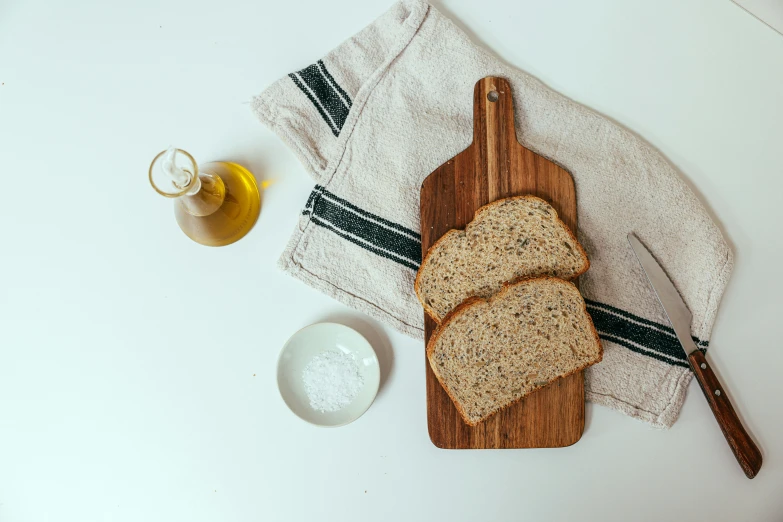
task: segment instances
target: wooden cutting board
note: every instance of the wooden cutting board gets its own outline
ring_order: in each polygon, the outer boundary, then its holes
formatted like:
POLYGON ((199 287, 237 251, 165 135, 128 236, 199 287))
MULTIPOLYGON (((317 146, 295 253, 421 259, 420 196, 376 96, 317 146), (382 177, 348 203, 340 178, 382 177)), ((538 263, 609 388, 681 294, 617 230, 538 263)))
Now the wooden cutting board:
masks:
MULTIPOLYGON (((572 231, 576 231, 577 214, 574 182, 569 173, 554 163, 525 148, 518 142, 515 131, 512 92, 507 81, 496 77, 488 77, 479 81, 474 87, 474 141, 468 148, 438 168, 426 178, 421 187, 421 207, 422 254, 426 254, 431 245, 451 228, 464 228, 479 207, 498 199, 516 195, 533 194, 549 202, 572 231)), ((426 362, 426 373, 428 426, 431 440, 438 447, 451 449, 564 447, 579 441, 584 428, 584 389, 582 372, 559 380, 474 427, 466 425, 426 362)), ((425 341, 429 340, 437 324, 425 315, 425 341)))

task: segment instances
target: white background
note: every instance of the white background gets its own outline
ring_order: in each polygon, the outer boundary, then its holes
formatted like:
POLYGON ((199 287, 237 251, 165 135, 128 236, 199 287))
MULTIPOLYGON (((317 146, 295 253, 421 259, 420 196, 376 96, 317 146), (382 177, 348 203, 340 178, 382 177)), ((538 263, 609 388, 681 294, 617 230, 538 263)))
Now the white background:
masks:
POLYGON ((311 63, 389 8, 389 0, 344 0, 297 2, 170 0, 100 1, 0 0, 0 483, 0 522, 152 521, 687 520, 766 521, 783 519, 783 409, 780 266, 783 172, 783 38, 728 0, 558 0, 447 0, 436 5, 479 42, 561 92, 605 114, 645 137, 677 165, 709 208, 735 250, 737 265, 720 311, 709 353, 765 457, 759 477, 747 481, 734 459, 694 381, 679 420, 670 431, 658 431, 614 411, 590 405, 583 440, 566 450, 442 451, 431 445, 426 430, 423 346, 279 273, 275 265, 313 184, 290 151, 252 116, 246 101, 277 78, 311 63), (292 416, 278 396, 275 381, 276 357, 285 340, 300 327, 327 319, 353 325, 373 343, 383 363, 383 382, 377 401, 359 422, 334 430, 317 429, 292 416), (212 250, 189 241, 176 227, 170 202, 156 195, 145 178, 151 157, 172 143, 203 161, 226 159, 247 165, 267 187, 259 222, 249 236, 232 246, 212 250))

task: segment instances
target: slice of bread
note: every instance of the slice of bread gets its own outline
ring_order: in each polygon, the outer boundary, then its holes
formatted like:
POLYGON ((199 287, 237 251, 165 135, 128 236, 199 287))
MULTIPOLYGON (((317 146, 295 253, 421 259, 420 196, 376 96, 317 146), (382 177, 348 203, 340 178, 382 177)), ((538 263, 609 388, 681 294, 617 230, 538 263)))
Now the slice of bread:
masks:
POLYGON ((573 284, 553 277, 538 277, 509 285, 488 300, 476 297, 468 299, 449 314, 433 334, 427 346, 427 356, 432 369, 467 424, 473 426, 500 410, 560 378, 574 373, 602 360, 603 351, 598 336, 581 295, 573 284))
POLYGON ((414 286, 415 291, 425 310, 436 322, 440 322, 455 307, 471 296, 488 297, 500 290, 504 283, 528 277, 548 275, 571 280, 589 269, 589 261, 584 250, 567 226, 559 219, 555 210, 545 201, 534 196, 517 196, 496 201, 478 209, 473 219, 464 230, 450 230, 430 248, 419 269, 414 286))

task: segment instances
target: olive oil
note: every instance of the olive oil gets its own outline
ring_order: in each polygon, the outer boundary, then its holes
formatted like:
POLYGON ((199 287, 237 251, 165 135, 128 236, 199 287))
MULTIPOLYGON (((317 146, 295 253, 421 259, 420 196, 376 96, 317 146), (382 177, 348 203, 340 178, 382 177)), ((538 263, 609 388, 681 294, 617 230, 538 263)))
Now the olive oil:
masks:
POLYGON ((162 168, 155 165, 162 162, 162 156, 165 152, 158 155, 150 168, 150 180, 153 186, 158 192, 167 197, 176 198, 174 207, 176 220, 183 232, 194 241, 207 246, 222 246, 230 244, 242 238, 252 229, 258 218, 260 211, 260 194, 254 177, 247 169, 235 163, 227 162, 213 162, 197 166, 190 155, 183 151, 177 150, 182 155, 177 159, 180 163, 176 177, 171 172, 171 163, 162 168), (187 182, 185 187, 180 180, 184 178, 187 182))

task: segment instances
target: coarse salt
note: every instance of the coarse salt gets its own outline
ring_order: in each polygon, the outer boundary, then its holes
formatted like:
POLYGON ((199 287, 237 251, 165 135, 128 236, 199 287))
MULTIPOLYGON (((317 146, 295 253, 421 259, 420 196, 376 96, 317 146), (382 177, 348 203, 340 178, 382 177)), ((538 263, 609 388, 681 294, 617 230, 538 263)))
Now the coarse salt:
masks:
POLYGON ((347 406, 356 398, 364 383, 364 379, 360 373, 358 364, 352 355, 336 351, 325 351, 314 357, 303 370, 302 377, 306 394, 313 409, 323 412, 331 412, 339 410, 347 406))

